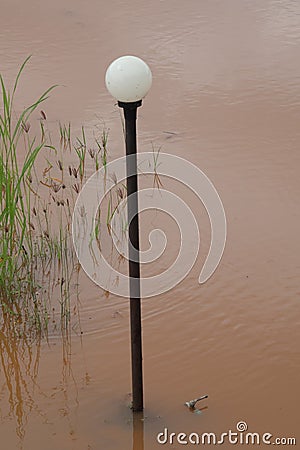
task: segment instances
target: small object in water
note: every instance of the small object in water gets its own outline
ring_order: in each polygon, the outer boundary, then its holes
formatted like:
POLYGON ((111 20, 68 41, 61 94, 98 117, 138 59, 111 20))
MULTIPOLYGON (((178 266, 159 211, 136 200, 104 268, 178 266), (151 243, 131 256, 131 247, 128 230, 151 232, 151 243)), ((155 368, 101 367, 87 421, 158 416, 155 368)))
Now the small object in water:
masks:
POLYGON ((185 404, 188 408, 193 409, 194 409, 197 402, 202 400, 208 398, 208 395, 203 395, 205 396, 202 396, 193 400, 189 401, 190 402, 185 402, 185 404))

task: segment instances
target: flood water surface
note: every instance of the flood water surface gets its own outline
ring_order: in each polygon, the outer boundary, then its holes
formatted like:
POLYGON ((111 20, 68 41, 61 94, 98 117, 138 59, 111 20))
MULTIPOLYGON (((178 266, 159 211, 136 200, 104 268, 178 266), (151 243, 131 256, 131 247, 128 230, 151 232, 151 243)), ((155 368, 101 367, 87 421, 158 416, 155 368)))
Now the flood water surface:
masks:
MULTIPOLYGON (((199 221, 201 232, 200 255, 190 274, 175 289, 142 302, 145 403, 145 416, 134 421, 129 406, 131 399, 129 327, 129 307, 127 299, 106 294, 81 271, 79 278, 79 302, 72 304, 80 314, 80 327, 76 317, 69 334, 62 339, 58 329, 51 332, 48 339, 33 343, 17 336, 9 321, 2 320, 0 332, 0 414, 1 448, 80 450, 152 449, 161 448, 155 437, 167 427, 169 433, 213 432, 218 435, 236 429, 237 422, 246 421, 249 432, 269 433, 276 437, 299 438, 300 298, 299 181, 300 145, 300 4, 296 1, 273 0, 259 1, 201 1, 106 2, 54 1, 42 4, 33 0, 24 3, 2 0, 0 23, 0 64, 2 76, 11 83, 19 66, 29 54, 33 55, 23 75, 16 101, 19 111, 50 85, 59 85, 44 106, 50 126, 71 121, 76 133, 83 124, 90 139, 97 125, 109 127, 109 160, 124 156, 124 147, 120 114, 104 85, 105 70, 112 60, 123 54, 134 54, 146 60, 153 73, 153 86, 139 111, 139 151, 151 151, 155 148, 187 159, 203 170, 217 188, 226 212, 228 232, 224 255, 214 276, 201 286, 197 281, 210 244, 209 222, 203 205, 182 186, 170 185, 175 193, 185 199, 199 221), (199 405, 200 411, 189 411, 184 402, 205 394, 210 397, 199 405)), ((168 238, 167 254, 148 270, 163 271, 176 256, 179 244, 178 232, 163 215, 149 212, 141 222, 142 245, 147 245, 149 227, 164 228, 168 238)), ((166 448, 182 448, 178 442, 166 448)), ((232 448, 227 441, 222 448, 232 448)))

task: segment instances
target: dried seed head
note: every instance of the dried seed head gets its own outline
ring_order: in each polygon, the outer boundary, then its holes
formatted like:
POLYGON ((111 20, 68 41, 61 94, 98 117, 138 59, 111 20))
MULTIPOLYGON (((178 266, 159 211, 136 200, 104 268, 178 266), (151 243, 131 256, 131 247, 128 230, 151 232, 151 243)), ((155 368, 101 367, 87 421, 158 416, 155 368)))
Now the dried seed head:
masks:
POLYGON ((41 117, 44 121, 45 120, 47 119, 46 113, 42 110, 40 111, 41 117))
POLYGON ((124 195, 124 194, 121 188, 118 188, 117 191, 118 196, 122 199, 123 199, 124 195))
POLYGON ((45 177, 47 173, 51 170, 52 166, 51 164, 50 166, 46 167, 43 171, 43 176, 45 177))
POLYGON ((29 122, 25 123, 26 122, 22 121, 21 126, 23 130, 27 133, 28 133, 30 129, 30 125, 31 126, 29 122))
POLYGON ((80 187, 79 189, 79 185, 80 184, 76 183, 71 187, 76 191, 74 192, 79 193, 80 187))
POLYGON ((94 159, 96 152, 96 150, 94 149, 89 149, 88 151, 92 159, 94 159))
POLYGON ((117 177, 114 171, 111 175, 112 182, 113 181, 116 185, 118 182, 117 177))
POLYGON ((51 187, 56 194, 61 188, 61 184, 56 183, 52 181, 51 187))
POLYGON ((22 248, 26 256, 27 255, 28 255, 26 248, 25 249, 24 245, 22 245, 22 248))

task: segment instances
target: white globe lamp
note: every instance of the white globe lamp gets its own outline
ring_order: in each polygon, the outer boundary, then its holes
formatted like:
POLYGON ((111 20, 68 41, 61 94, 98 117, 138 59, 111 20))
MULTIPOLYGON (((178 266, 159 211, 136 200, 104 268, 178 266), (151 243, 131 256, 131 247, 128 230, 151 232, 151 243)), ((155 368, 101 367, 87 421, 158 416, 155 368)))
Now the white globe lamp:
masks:
POLYGON ((152 74, 148 65, 141 59, 135 56, 122 56, 112 62, 106 72, 105 80, 106 86, 111 95, 120 102, 130 103, 142 100, 146 96, 152 85, 152 74))

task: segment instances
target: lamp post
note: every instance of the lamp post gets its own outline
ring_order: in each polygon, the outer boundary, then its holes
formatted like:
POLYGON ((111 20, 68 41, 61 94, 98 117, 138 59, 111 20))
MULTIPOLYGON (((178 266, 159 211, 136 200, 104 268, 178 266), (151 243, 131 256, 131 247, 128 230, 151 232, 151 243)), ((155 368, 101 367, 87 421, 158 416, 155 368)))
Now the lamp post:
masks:
POLYGON ((134 56, 124 56, 117 59, 111 63, 107 70, 105 80, 107 88, 111 95, 118 100, 118 105, 124 110, 125 124, 125 128, 127 183, 127 205, 129 228, 129 250, 128 254, 129 260, 130 294, 130 312, 131 346, 132 386, 133 401, 132 406, 133 411, 137 412, 143 410, 143 377, 142 354, 141 315, 140 280, 139 235, 138 196, 137 161, 136 154, 137 150, 136 131, 137 110, 142 104, 142 100, 148 92, 152 83, 152 74, 147 64, 142 60, 134 56))

